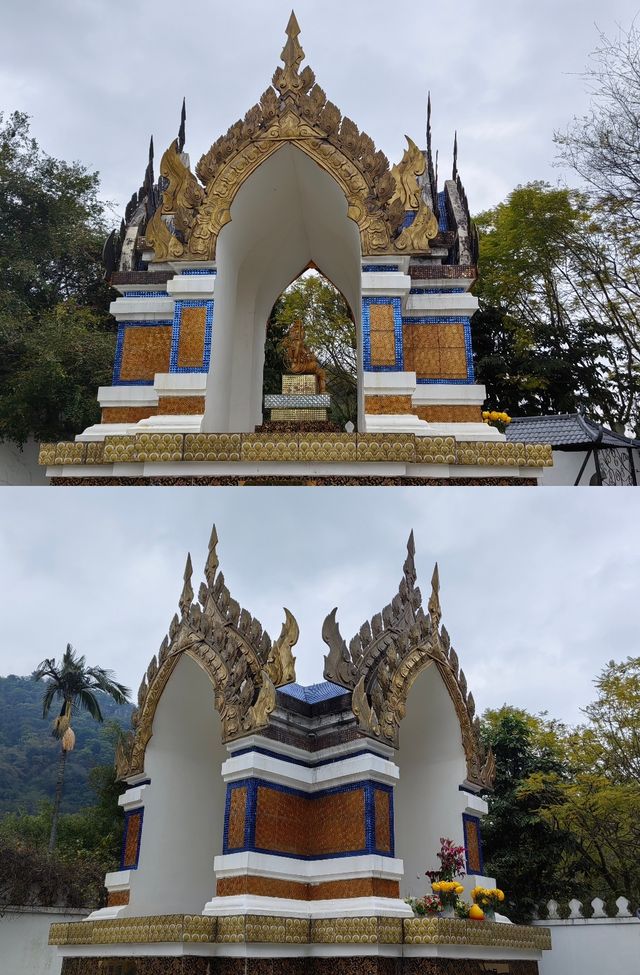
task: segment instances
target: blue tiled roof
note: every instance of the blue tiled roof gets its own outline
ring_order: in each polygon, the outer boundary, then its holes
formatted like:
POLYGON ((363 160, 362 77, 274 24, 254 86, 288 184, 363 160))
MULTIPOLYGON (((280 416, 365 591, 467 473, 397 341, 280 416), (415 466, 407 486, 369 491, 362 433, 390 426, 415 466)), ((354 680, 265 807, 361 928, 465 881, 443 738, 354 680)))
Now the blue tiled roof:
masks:
POLYGON ((342 687, 330 682, 325 682, 305 687, 295 683, 279 689, 281 692, 297 700, 310 704, 315 704, 344 695, 347 691, 342 687))

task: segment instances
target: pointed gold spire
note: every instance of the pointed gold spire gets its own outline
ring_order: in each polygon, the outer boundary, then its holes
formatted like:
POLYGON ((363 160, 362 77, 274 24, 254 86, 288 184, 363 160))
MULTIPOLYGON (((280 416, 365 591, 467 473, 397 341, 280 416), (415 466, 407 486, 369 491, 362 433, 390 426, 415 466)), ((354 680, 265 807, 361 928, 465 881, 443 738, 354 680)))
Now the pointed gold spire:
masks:
POLYGON ((298 39, 301 32, 294 10, 292 12, 286 30, 287 39, 280 58, 284 64, 284 68, 278 68, 274 74, 273 83, 283 97, 289 94, 296 94, 304 89, 308 89, 313 82, 314 78, 313 74, 307 67, 301 76, 300 69, 305 53, 298 39))
POLYGON ((182 593, 180 598, 179 605, 182 615, 185 616, 189 611, 193 602, 194 594, 191 581, 193 572, 192 560, 189 552, 187 559, 183 578, 184 582, 182 593))
POLYGON ((442 616, 441 606, 439 597, 440 591, 439 566, 436 562, 432 579, 432 590, 428 605, 428 611, 436 627, 439 627, 442 616))
POLYGON ((218 537, 216 527, 214 523, 210 539, 208 556, 205 568, 205 576, 208 584, 211 588, 214 583, 215 577, 219 564, 217 553, 218 537))

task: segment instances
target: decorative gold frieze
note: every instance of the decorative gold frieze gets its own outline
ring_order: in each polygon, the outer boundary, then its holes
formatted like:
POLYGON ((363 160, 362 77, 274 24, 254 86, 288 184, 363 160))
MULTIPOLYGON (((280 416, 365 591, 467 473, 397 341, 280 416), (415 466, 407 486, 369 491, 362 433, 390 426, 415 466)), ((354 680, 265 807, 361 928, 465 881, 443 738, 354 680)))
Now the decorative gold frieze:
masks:
POLYGON ((137 707, 132 715, 133 734, 118 747, 116 761, 119 778, 126 778, 143 772, 146 747, 151 737, 156 709, 167 682, 182 655, 190 656, 207 672, 213 685, 215 706, 222 720, 223 740, 230 741, 266 727, 276 704, 276 688, 295 681, 295 660, 292 651, 299 637, 298 625, 290 612, 285 609, 285 621, 279 640, 273 643, 261 624, 231 597, 222 573, 218 571, 217 534, 213 528, 205 571, 206 582, 201 585, 197 602, 193 603, 192 571, 191 558, 187 559, 182 593, 179 602, 180 615, 175 616, 157 655, 152 660, 138 692, 137 707))
POLYGON ((552 949, 550 928, 441 918, 343 917, 310 920, 306 919, 248 915, 216 918, 177 915, 51 924, 48 944, 58 946, 75 945, 208 943, 227 944, 253 943, 290 944, 337 944, 480 945, 521 951, 543 951, 552 949))
POLYGON ((383 739, 397 746, 399 726, 406 713, 406 704, 413 683, 426 668, 435 663, 457 712, 466 759, 468 781, 479 786, 490 787, 496 767, 490 750, 487 755, 481 742, 479 722, 475 714, 475 703, 445 627, 441 626, 440 587, 438 567, 434 570, 427 614, 422 607, 422 596, 416 582, 414 537, 411 533, 399 591, 389 606, 363 625, 348 647, 339 631, 336 609, 325 620, 322 635, 330 653, 325 657, 325 678, 352 691, 352 709, 364 734, 383 739))

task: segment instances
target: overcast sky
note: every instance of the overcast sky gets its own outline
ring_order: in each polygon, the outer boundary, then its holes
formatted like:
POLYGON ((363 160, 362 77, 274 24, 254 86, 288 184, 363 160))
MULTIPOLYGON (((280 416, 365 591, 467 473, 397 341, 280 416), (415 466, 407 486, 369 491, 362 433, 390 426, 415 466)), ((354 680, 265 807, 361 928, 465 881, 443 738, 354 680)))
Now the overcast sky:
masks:
MULTIPOLYGON (((597 27, 612 35, 618 23, 627 28, 640 8, 640 0, 462 0, 452 3, 390 3, 386 0, 297 0, 296 7, 308 60, 329 97, 395 161, 402 154, 405 132, 423 145, 427 89, 432 91, 434 140, 441 153, 441 175, 449 175, 454 129, 459 131, 461 171, 474 212, 499 202, 515 185, 535 179, 559 180, 562 174, 550 165, 554 155, 553 132, 587 109, 588 97, 580 75, 598 41, 597 27)), ((52 155, 79 160, 102 173, 104 197, 122 206, 142 181, 150 132, 155 135, 158 157, 176 135, 182 96, 186 94, 188 109, 187 147, 194 165, 210 144, 253 105, 270 82, 281 51, 292 0, 193 0, 184 4, 158 0, 2 0, 1 110, 21 109, 32 115, 34 135, 52 155)))
POLYGON ((323 679, 322 621, 335 606, 347 640, 397 592, 411 526, 416 532, 418 578, 426 600, 435 559, 440 563, 444 618, 480 710, 507 702, 575 722, 593 695, 592 679, 609 659, 638 655, 637 598, 640 569, 640 523, 634 491, 466 489, 87 489, 2 489, 0 515, 0 674, 28 675, 45 656, 59 657, 69 641, 93 663, 114 669, 120 680, 137 689, 142 675, 161 642, 177 606, 187 551, 193 554, 195 592, 200 586, 212 522, 218 523, 220 563, 233 596, 277 638, 286 605, 299 620, 298 679, 305 684, 323 679))

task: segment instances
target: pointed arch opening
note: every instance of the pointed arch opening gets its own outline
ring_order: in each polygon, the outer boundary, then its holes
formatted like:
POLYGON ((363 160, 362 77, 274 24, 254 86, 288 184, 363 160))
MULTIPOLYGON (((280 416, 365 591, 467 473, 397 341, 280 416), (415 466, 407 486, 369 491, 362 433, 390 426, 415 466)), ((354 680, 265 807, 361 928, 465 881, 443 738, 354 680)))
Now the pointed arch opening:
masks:
POLYGON ((144 772, 149 781, 145 793, 145 807, 138 869, 132 872, 130 901, 125 914, 136 917, 181 914, 200 914, 215 891, 214 858, 222 853, 225 803, 225 786, 220 769, 227 756, 222 740, 221 722, 214 705, 214 688, 203 668, 185 653, 178 662, 164 688, 154 715, 152 734, 146 750, 144 772))
MULTIPOLYGON (((256 169, 238 191, 231 208, 231 220, 221 231, 217 247, 217 285, 211 369, 208 376, 203 432, 252 432, 262 424, 266 329, 268 318, 279 296, 310 264, 320 269, 345 298, 356 327, 356 361, 358 385, 362 399, 361 284, 361 242, 358 226, 348 215, 348 199, 334 178, 297 146, 287 142, 256 169)), ((358 402, 358 416, 363 417, 363 402, 358 402)))
POLYGON ((459 718, 448 690, 437 665, 432 663, 419 674, 412 687, 406 705, 406 714, 400 728, 400 746, 397 759, 400 771, 400 779, 395 791, 395 819, 396 855, 404 861, 404 875, 401 892, 403 896, 422 897, 429 886, 424 871, 440 869, 437 857, 441 837, 451 838, 457 844, 464 845, 462 816, 452 800, 467 777, 467 767, 459 718))

